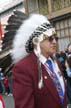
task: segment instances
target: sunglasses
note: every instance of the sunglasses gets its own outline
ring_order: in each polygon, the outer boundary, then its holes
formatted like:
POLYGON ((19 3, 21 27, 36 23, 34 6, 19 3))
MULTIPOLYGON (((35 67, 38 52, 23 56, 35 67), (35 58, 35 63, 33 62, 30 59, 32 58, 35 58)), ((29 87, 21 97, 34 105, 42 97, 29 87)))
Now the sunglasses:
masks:
POLYGON ((51 42, 55 39, 57 43, 58 39, 58 37, 56 36, 51 36, 47 38, 49 39, 48 40, 51 42))

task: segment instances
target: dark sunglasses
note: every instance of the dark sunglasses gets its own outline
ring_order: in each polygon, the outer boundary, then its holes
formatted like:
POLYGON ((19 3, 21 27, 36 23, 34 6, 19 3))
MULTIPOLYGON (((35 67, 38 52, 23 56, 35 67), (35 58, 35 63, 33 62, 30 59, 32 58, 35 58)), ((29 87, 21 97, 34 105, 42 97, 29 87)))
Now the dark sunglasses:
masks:
POLYGON ((56 36, 51 36, 47 38, 49 39, 48 40, 51 42, 55 39, 57 41, 58 41, 58 37, 56 36))

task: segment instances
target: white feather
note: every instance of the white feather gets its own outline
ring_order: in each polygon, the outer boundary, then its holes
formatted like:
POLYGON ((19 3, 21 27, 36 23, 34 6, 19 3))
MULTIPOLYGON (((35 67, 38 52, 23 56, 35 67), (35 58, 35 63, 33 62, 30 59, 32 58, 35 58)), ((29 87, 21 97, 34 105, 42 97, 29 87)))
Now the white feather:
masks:
POLYGON ((50 23, 45 16, 37 14, 33 14, 29 17, 30 18, 23 22, 23 23, 17 32, 14 39, 13 44, 13 48, 11 53, 13 61, 13 63, 16 63, 17 62, 24 57, 28 55, 28 54, 25 49, 25 45, 27 41, 31 35, 35 30, 35 29, 41 25, 41 24, 46 23, 50 24, 50 23))

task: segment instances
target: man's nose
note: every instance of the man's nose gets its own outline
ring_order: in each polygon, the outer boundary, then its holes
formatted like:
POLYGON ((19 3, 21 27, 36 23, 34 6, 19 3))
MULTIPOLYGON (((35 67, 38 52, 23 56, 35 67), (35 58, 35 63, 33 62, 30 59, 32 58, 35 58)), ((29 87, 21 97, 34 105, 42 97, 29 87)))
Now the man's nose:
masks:
POLYGON ((53 43, 57 43, 56 39, 54 37, 53 42, 53 43))

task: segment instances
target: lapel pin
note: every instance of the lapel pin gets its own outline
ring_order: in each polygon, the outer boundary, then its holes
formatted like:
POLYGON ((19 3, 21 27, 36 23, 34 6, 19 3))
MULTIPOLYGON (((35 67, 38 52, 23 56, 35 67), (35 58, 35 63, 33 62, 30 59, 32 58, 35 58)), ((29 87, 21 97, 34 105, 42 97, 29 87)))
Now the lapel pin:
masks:
POLYGON ((44 76, 44 79, 47 79, 47 76, 44 76))

